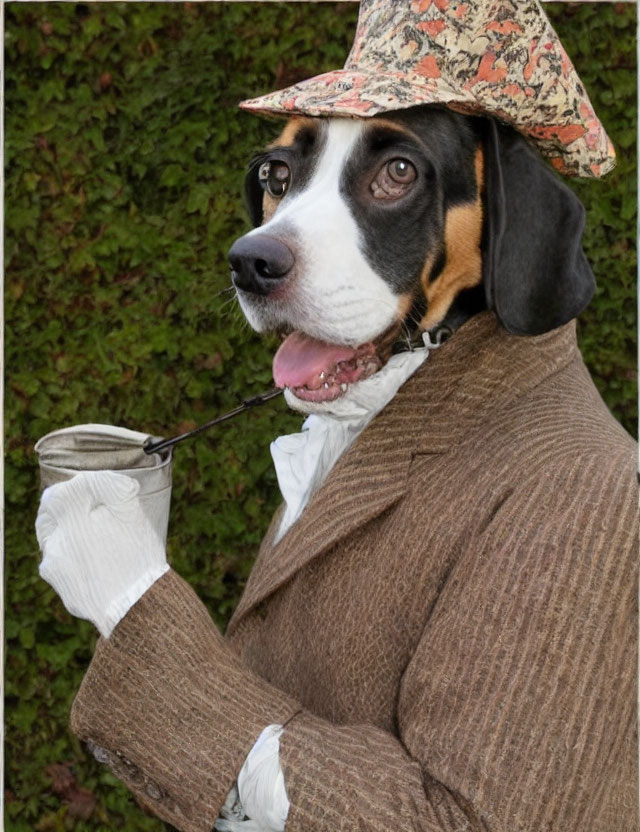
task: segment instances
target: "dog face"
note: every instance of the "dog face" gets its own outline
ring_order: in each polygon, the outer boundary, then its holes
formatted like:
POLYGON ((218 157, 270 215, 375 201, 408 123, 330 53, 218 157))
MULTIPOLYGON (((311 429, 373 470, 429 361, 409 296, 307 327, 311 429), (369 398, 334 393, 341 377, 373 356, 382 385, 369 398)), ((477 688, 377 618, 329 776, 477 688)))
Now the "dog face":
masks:
POLYGON ((251 218, 257 227, 235 243, 228 255, 241 308, 256 331, 291 333, 274 361, 274 380, 305 401, 331 401, 384 365, 398 336, 404 331, 431 330, 444 322, 453 328, 487 305, 494 308, 507 329, 522 334, 553 328, 576 314, 570 293, 579 285, 580 304, 593 280, 579 248, 582 225, 581 207, 573 195, 540 163, 521 137, 484 119, 472 119, 441 108, 420 107, 366 120, 292 118, 276 141, 250 167, 245 186, 251 218), (558 271, 555 221, 563 227, 565 256, 560 255, 560 269, 571 274, 563 282, 571 291, 559 292, 552 286, 558 271))

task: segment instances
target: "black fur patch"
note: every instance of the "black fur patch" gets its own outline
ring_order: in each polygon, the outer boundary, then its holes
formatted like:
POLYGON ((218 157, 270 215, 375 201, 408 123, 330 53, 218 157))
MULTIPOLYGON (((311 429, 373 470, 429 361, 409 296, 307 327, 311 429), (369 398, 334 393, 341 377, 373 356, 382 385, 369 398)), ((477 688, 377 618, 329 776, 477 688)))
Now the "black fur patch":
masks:
POLYGON ((479 284, 471 288, 462 290, 455 298, 443 320, 440 325, 447 328, 453 332, 474 315, 487 308, 486 303, 484 286, 479 284))
POLYGON ((341 184, 341 190, 362 232, 364 254, 373 269, 399 294, 414 291, 429 257, 439 248, 430 276, 433 280, 445 265, 442 247, 446 211, 454 205, 475 200, 477 196, 474 161, 478 139, 468 118, 437 108, 420 107, 392 114, 381 123, 372 120, 367 125, 361 141, 345 168, 341 184), (388 203, 374 198, 368 188, 380 167, 394 158, 406 158, 415 166, 418 175, 414 186, 406 196, 388 203))

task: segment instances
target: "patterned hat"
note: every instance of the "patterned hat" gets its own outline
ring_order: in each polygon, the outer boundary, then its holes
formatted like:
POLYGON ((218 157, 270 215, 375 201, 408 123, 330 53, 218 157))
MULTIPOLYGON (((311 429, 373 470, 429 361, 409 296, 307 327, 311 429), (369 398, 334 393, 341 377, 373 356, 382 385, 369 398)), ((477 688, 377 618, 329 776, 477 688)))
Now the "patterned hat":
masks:
POLYGON ((264 114, 365 117, 422 104, 441 104, 464 114, 493 116, 511 125, 529 138, 560 173, 585 177, 601 177, 615 166, 615 151, 568 56, 537 0, 362 0, 355 40, 344 69, 325 73, 279 91, 240 103, 243 109, 264 114))

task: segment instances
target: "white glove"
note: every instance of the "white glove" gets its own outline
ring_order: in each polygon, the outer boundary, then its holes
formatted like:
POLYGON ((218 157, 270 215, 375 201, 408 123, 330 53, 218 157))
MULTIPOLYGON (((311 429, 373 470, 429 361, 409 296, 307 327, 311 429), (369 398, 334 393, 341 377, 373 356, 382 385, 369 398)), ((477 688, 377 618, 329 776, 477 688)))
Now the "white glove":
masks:
POLYGON ((88 471, 79 473, 70 480, 50 486, 43 493, 36 523, 36 533, 43 556, 39 571, 42 578, 54 588, 71 614, 92 621, 104 637, 108 638, 115 626, 140 597, 169 569, 163 543, 142 510, 138 497, 139 483, 130 477, 110 471, 88 471))

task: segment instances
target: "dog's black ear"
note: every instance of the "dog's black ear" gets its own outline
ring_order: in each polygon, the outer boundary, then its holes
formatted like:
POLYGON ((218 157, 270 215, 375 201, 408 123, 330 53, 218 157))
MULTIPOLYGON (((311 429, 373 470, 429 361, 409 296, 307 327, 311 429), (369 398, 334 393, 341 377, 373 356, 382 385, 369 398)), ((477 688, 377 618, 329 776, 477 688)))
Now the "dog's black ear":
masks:
POLYGON ((255 227, 262 225, 263 215, 263 198, 264 192, 259 180, 258 172, 263 160, 263 157, 256 157, 249 163, 244 183, 244 191, 245 203, 251 223, 255 227))
POLYGON ((595 290, 595 279, 582 249, 585 210, 577 197, 536 155, 524 138, 514 130, 488 118, 484 123, 485 226, 483 236, 483 275, 487 302, 507 331, 520 335, 533 335, 552 330, 577 316, 591 300, 595 290))

